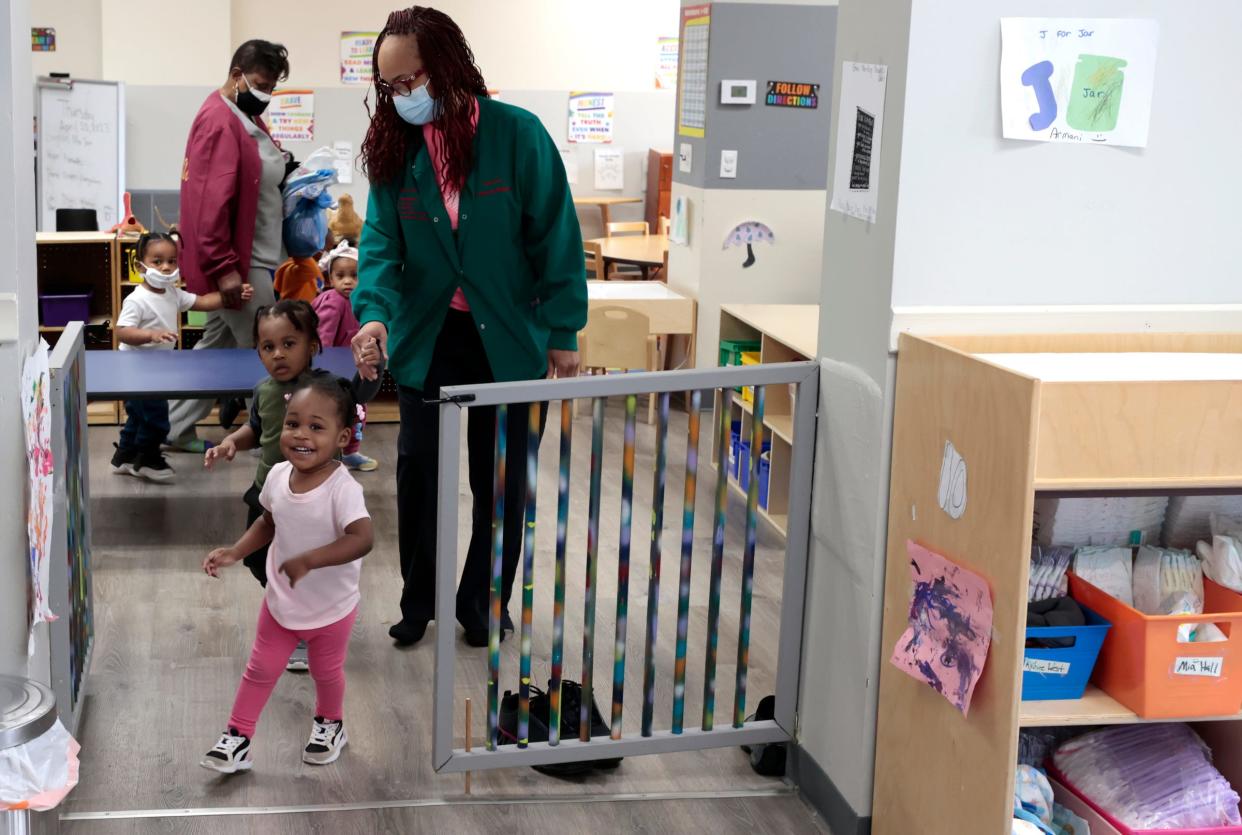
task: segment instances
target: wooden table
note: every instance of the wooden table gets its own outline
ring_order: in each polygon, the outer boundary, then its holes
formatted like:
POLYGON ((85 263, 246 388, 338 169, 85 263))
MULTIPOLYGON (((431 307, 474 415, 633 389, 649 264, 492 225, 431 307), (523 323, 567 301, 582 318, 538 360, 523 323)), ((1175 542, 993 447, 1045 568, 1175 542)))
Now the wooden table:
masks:
POLYGON ((651 268, 663 267, 664 258, 669 248, 669 238, 664 235, 628 235, 615 237, 594 239, 590 242, 599 244, 607 273, 609 263, 617 263, 635 265, 641 267, 644 281, 649 278, 651 268))
POLYGON ((643 202, 643 198, 637 197, 611 196, 588 196, 573 198, 575 206, 595 206, 599 208, 604 230, 606 231, 610 220, 610 210, 612 206, 631 204, 638 204, 643 202))

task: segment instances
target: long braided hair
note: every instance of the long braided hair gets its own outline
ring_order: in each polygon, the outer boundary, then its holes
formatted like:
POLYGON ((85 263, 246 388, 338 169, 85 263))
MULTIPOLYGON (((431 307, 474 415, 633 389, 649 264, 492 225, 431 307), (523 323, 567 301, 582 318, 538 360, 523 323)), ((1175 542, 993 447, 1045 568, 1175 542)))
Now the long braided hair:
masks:
POLYGON ((364 171, 373 183, 388 183, 398 178, 411 146, 421 134, 421 128, 407 123, 397 114, 391 96, 380 90, 379 54, 386 37, 394 35, 411 35, 416 38, 421 59, 434 89, 439 107, 437 121, 443 133, 442 154, 447 181, 460 191, 464 186, 473 161, 475 97, 487 97, 487 89, 473 53, 462 31, 449 16, 433 8, 414 6, 391 13, 375 44, 373 61, 376 101, 374 112, 367 106, 371 121, 362 148, 361 157, 364 171))

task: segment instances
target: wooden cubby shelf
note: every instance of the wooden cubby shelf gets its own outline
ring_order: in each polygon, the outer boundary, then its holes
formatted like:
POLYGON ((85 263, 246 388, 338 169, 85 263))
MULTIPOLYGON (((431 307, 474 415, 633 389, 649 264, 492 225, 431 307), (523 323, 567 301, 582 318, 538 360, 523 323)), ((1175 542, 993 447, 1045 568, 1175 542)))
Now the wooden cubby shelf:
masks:
MULTIPOLYGON (((730 304, 721 306, 720 339, 753 341, 760 344, 760 363, 801 361, 816 358, 819 321, 819 305, 730 304)), ((788 386, 769 386, 766 391, 763 421, 765 441, 771 444, 768 499, 767 507, 759 507, 759 515, 783 536, 788 528, 789 483, 793 438, 793 389, 788 386)), ((730 423, 741 420, 747 438, 754 407, 735 392, 732 398, 730 423)), ((718 395, 714 405, 712 427, 717 426, 722 404, 718 395)), ((730 476, 730 487, 737 495, 746 496, 737 479, 730 476)), ((712 466, 718 467, 713 446, 712 466)))
MULTIPOLYGON (((1144 334, 1124 335, 1017 335, 926 338, 902 334, 897 362, 876 749, 873 832, 877 835, 993 835, 1010 830, 1020 727, 1112 725, 1147 722, 1092 684, 1079 700, 1021 702, 1021 691, 1034 501, 1037 494, 1170 494, 1210 490, 1242 492, 1242 334, 1144 334), (916 542, 987 578, 993 596, 992 642, 966 717, 929 687, 886 662, 907 625, 911 591, 907 541, 916 542), (946 442, 951 442, 967 464, 965 512, 956 520, 940 509, 937 495, 946 442)), ((1211 724, 1214 748, 1242 749, 1242 714, 1187 719, 1211 724)))

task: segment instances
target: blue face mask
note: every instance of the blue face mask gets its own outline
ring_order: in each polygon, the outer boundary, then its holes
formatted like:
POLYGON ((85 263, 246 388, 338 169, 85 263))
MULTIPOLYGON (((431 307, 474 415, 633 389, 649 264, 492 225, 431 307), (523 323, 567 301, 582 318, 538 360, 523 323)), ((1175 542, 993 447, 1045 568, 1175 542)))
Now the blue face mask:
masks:
POLYGON ((438 112, 438 102, 430 96, 427 90, 427 84, 415 88, 407 95, 399 95, 393 96, 393 102, 399 116, 408 123, 415 125, 424 125, 434 120, 438 112))

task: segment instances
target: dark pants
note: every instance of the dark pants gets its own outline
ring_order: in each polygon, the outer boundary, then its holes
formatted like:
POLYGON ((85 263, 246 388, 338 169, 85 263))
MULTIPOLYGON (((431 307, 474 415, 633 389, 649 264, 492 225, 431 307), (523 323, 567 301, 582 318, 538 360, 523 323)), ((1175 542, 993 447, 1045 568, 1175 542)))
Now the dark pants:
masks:
MULTIPOLYGON (((266 563, 268 552, 268 546, 264 546, 243 558, 243 562, 261 586, 267 587, 266 563)), ((243 497, 248 509, 247 520, 247 530, 264 513, 264 509, 259 500, 260 490, 256 485, 252 484, 243 497)))
POLYGON ((169 405, 167 400, 129 400, 124 403, 127 416, 127 421, 121 429, 119 447, 124 450, 157 451, 169 433, 169 405))
MULTIPOLYGON (((436 524, 438 485, 439 406, 423 404, 426 398, 436 399, 442 386, 493 383, 493 376, 471 314, 450 310, 437 340, 423 390, 399 388, 400 430, 398 445, 397 489, 400 559, 404 585, 401 599, 402 621, 422 623, 435 619, 436 561, 436 524)), ((473 499, 472 533, 456 598, 456 618, 469 631, 487 629, 490 592, 496 408, 475 406, 466 412, 469 482, 473 499)), ((508 410, 503 563, 503 608, 507 610, 522 546, 528 424, 527 404, 511 404, 508 410)), ((541 404, 541 433, 546 421, 546 404, 541 404)))

